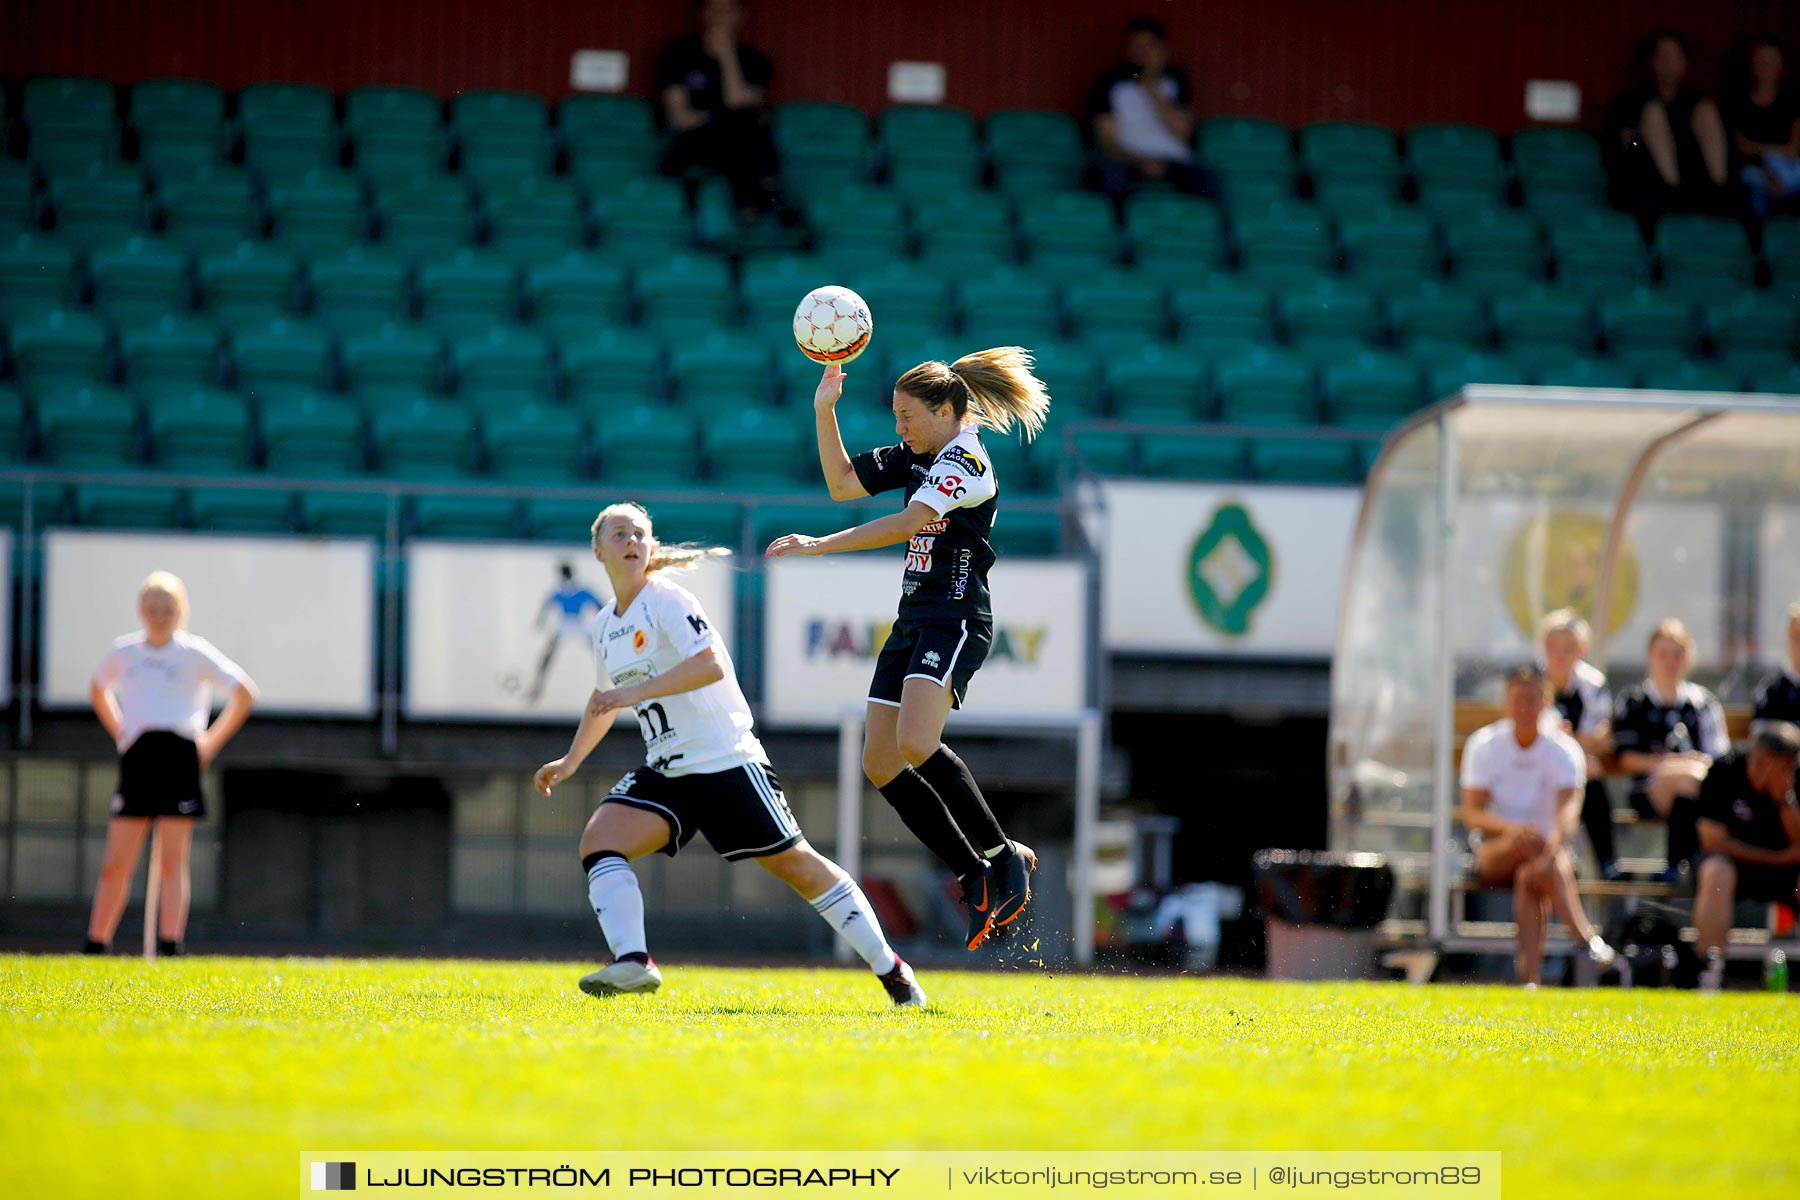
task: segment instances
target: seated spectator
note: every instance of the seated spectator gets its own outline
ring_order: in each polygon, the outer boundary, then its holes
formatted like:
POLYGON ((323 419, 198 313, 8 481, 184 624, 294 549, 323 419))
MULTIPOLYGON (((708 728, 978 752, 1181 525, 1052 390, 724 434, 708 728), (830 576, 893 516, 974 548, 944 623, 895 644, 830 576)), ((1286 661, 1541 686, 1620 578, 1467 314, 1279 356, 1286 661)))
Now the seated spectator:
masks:
POLYGON ((662 167, 672 175, 698 167, 727 179, 741 220, 748 222, 777 208, 779 165, 767 111, 767 90, 772 74, 772 62, 760 51, 736 39, 745 14, 738 0, 701 0, 695 5, 702 32, 677 39, 664 48, 657 64, 657 83, 667 124, 674 136, 662 167))
POLYGON ((1666 212, 1717 212, 1727 210, 1728 142, 1716 103, 1686 84, 1691 48, 1684 37, 1672 31, 1660 31, 1645 41, 1642 54, 1644 81, 1617 99, 1608 115, 1605 144, 1611 160, 1615 203, 1647 220, 1666 212))
POLYGON ((1587 920, 1578 897, 1568 846, 1578 824, 1587 759, 1579 744, 1547 719, 1550 688, 1546 676, 1533 665, 1517 669, 1507 677, 1505 706, 1508 716, 1473 733, 1466 742, 1462 757, 1463 822, 1476 839, 1475 871, 1487 886, 1513 885, 1518 939, 1515 972, 1518 983, 1534 987, 1541 973, 1548 914, 1550 909, 1586 945, 1591 959, 1603 969, 1612 966, 1617 956, 1587 920))
POLYGON ((1787 641, 1788 665, 1763 681, 1757 688, 1754 697, 1751 731, 1754 735, 1771 723, 1780 722, 1800 725, 1800 604, 1795 604, 1788 609, 1787 641))
POLYGON ((1756 901, 1781 904, 1800 914, 1800 807, 1793 792, 1796 768, 1800 763, 1800 729, 1786 722, 1772 722, 1756 735, 1747 752, 1735 752, 1712 764, 1700 792, 1698 832, 1704 855, 1700 862, 1694 914, 1697 948, 1704 962, 1699 981, 1703 990, 1718 990, 1723 976, 1723 955, 1736 901, 1756 901))
POLYGON ((1682 622, 1672 619, 1661 622, 1651 634, 1647 654, 1648 678, 1617 698, 1612 724, 1612 741, 1619 769, 1633 776, 1629 801, 1640 815, 1667 821, 1667 867, 1658 877, 1666 882, 1677 882, 1698 846, 1694 823, 1694 805, 1708 767, 1730 749, 1722 706, 1710 691, 1686 679, 1694 657, 1694 642, 1682 622))
POLYGON ((1561 730, 1574 738, 1584 752, 1586 775, 1581 819, 1599 864, 1602 876, 1609 880, 1618 879, 1610 800, 1603 779, 1605 771, 1600 758, 1610 750, 1611 698, 1604 673, 1585 660, 1590 638, 1589 624, 1572 610, 1562 609, 1548 614, 1540 624, 1542 655, 1561 730))
POLYGON ((1102 188, 1118 203, 1145 180, 1166 181, 1181 191, 1210 196, 1218 191, 1216 175, 1196 161, 1191 146, 1195 125, 1190 82, 1185 72, 1169 64, 1166 29, 1152 18, 1136 18, 1126 25, 1125 60, 1100 76, 1089 91, 1088 112, 1094 143, 1100 157, 1099 175, 1102 188))
POLYGON ((1741 63, 1734 71, 1733 84, 1721 107, 1723 121, 1732 138, 1732 147, 1741 163, 1737 175, 1744 188, 1748 209, 1762 219, 1800 188, 1800 101, 1786 79, 1786 54, 1783 45, 1771 37, 1754 38, 1741 52, 1741 63))

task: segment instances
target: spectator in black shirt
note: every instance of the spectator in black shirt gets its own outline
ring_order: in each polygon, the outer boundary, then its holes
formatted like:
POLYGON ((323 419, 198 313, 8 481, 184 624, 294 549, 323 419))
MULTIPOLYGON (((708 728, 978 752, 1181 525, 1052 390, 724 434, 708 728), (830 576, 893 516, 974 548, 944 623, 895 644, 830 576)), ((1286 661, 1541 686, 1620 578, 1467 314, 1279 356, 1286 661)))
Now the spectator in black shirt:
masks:
POLYGON ((1661 621, 1652 633, 1647 653, 1648 678, 1618 697, 1612 724, 1612 741, 1619 769, 1632 775, 1630 803, 1641 816, 1664 819, 1668 824, 1666 870, 1661 874, 1664 881, 1675 882, 1697 847, 1694 825, 1694 802, 1709 765, 1730 750, 1722 707, 1711 692, 1685 678, 1694 658, 1694 642, 1680 620, 1661 621))
POLYGON ((1800 913, 1800 807, 1793 794, 1796 766, 1800 759, 1800 728, 1776 721, 1757 734, 1748 752, 1733 753, 1715 763, 1707 775, 1699 798, 1698 831, 1705 856, 1700 862, 1694 914, 1698 951, 1708 961, 1701 977, 1702 988, 1717 988, 1735 901, 1746 900, 1782 904, 1800 913))
POLYGON ((1612 160, 1615 201, 1646 220, 1669 211, 1714 212, 1727 208, 1728 144, 1717 105, 1686 83, 1691 49, 1685 37, 1666 29, 1650 36, 1642 50, 1643 81, 1620 97, 1610 109, 1604 144, 1612 160))
POLYGON ((677 39, 664 48, 657 65, 657 83, 666 122, 674 137, 663 168, 674 175, 696 167, 721 175, 729 182, 740 217, 747 221, 777 207, 779 165, 767 114, 767 91, 773 72, 768 56, 736 39, 745 14, 739 0, 700 0, 696 5, 702 32, 677 39))
POLYGON ((1191 145, 1195 126, 1191 86, 1186 72, 1170 65, 1166 29, 1152 18, 1136 18, 1126 25, 1125 60, 1098 77, 1089 92, 1087 113, 1098 158, 1101 187, 1118 203, 1145 180, 1166 181, 1183 192, 1210 196, 1218 192, 1216 175, 1196 161, 1191 145))
POLYGON ((1755 692, 1751 731, 1756 733, 1769 724, 1777 722, 1800 724, 1800 603, 1789 607, 1787 633, 1788 664, 1760 684, 1755 692))
POLYGON ((1773 38, 1758 37, 1740 51, 1740 64, 1734 71, 1733 85, 1722 106, 1722 118, 1732 138, 1732 146, 1741 163, 1738 176, 1744 188, 1749 209, 1762 219, 1800 188, 1800 98, 1788 84, 1785 48, 1773 38))

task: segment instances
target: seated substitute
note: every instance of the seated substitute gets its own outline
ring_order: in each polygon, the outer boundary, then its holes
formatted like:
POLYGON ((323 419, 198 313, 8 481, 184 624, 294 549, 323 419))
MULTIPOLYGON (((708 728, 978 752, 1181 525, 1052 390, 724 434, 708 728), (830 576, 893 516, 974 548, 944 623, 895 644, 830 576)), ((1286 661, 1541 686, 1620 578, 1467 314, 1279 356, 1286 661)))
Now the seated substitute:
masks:
POLYGON ((1506 680, 1506 717, 1473 733, 1465 744, 1462 761, 1463 821, 1476 839, 1475 871, 1486 886, 1513 885, 1518 938, 1515 972, 1518 983, 1535 987, 1541 972, 1549 909, 1584 943, 1593 962, 1605 970, 1617 957, 1584 915, 1578 895, 1568 846, 1578 825, 1586 776, 1586 755, 1577 742, 1545 717, 1551 690, 1546 676, 1533 665, 1511 671, 1506 680))
POLYGON ((1723 977, 1723 954, 1736 901, 1757 901, 1782 904, 1800 914, 1800 807, 1794 792, 1796 766, 1800 761, 1800 728, 1784 722, 1771 722, 1755 735, 1748 750, 1727 755, 1713 764, 1701 788, 1697 831, 1704 856, 1700 861, 1694 915, 1698 949, 1705 961, 1699 980, 1702 990, 1718 990, 1723 977))
POLYGON ((1591 642, 1588 621, 1566 607, 1546 615, 1539 625, 1544 670, 1553 690, 1553 699, 1561 730, 1574 738, 1586 753, 1587 774, 1581 818, 1605 880, 1619 878, 1613 832, 1611 803, 1604 781, 1603 756, 1610 752, 1610 722, 1612 702, 1605 674, 1585 659, 1591 642))
POLYGON ((1779 722, 1800 725, 1800 604, 1795 604, 1788 609, 1787 640, 1788 664, 1758 685, 1755 693, 1751 729, 1753 735, 1771 724, 1779 722))

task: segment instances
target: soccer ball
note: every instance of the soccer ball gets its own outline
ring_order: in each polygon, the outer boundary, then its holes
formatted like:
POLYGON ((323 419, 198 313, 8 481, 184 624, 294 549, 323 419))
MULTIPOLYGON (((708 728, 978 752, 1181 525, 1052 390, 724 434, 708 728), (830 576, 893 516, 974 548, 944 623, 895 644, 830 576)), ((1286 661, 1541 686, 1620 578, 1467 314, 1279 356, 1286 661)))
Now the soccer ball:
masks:
POLYGON ((818 363, 846 363, 856 358, 868 345, 872 335, 872 318, 868 307, 862 298, 848 288, 833 285, 815 289, 804 298, 794 314, 794 333, 799 349, 809 358, 818 363))

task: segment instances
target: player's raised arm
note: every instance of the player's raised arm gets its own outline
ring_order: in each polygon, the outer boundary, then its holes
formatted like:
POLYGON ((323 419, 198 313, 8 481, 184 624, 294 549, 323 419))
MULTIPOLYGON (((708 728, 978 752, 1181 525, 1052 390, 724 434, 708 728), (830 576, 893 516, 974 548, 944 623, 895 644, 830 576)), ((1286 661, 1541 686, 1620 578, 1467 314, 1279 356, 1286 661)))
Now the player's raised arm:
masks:
POLYGON ((816 436, 822 472, 832 499, 841 501, 862 498, 870 494, 861 484, 844 447, 835 415, 835 406, 841 395, 845 374, 837 363, 826 365, 814 398, 816 436))

